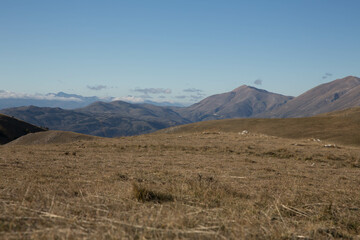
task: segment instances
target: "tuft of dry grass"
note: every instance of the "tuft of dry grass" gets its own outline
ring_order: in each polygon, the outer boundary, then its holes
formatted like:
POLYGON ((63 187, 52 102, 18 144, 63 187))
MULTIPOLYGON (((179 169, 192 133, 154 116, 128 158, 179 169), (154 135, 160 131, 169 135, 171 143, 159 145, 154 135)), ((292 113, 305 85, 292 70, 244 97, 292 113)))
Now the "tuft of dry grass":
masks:
POLYGON ((147 189, 145 186, 139 186, 139 185, 135 183, 134 182, 132 186, 133 188, 133 194, 136 200, 137 199, 138 201, 147 202, 156 202, 160 203, 165 202, 174 201, 174 199, 172 195, 170 194, 163 193, 147 189))

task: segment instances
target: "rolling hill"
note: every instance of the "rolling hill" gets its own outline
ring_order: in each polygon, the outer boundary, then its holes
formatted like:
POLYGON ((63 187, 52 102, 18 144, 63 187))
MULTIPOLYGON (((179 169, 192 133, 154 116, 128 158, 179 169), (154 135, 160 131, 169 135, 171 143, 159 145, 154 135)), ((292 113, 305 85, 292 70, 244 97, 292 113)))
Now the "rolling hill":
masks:
POLYGON ((32 133, 22 136, 8 143, 8 145, 31 145, 58 144, 63 144, 82 141, 86 141, 95 140, 99 138, 94 136, 87 135, 71 132, 51 130, 48 131, 32 133))
MULTIPOLYGON (((0 239, 205 239, 298 239, 358 239, 360 231, 360 168, 359 147, 342 146, 331 148, 324 147, 324 142, 266 136, 252 133, 244 135, 235 133, 209 134, 188 133, 172 134, 160 133, 120 138, 94 138, 90 141, 75 141, 62 144, 48 144, 57 138, 50 139, 56 131, 27 135, 16 142, 0 146, 0 239), (34 136, 36 140, 45 139, 45 141, 30 145, 21 141, 34 136)), ((69 137, 60 135, 61 143, 69 137)), ((224 122, 236 120, 219 120, 214 122, 224 122)), ((287 124, 290 119, 280 119, 287 124)), ((336 114, 345 116, 351 112, 336 114)), ((207 124, 211 122, 202 122, 196 124, 207 124)), ((277 119, 264 119, 269 122, 277 119)), ((234 125, 229 125, 229 132, 234 125)), ((70 133, 70 140, 75 135, 70 133)))
POLYGON ((45 129, 38 127, 11 117, 1 114, 0 115, 0 144, 4 144, 25 135, 29 133, 33 133, 38 132, 45 131, 45 129))
POLYGON ((296 139, 311 138, 329 141, 334 143, 360 146, 360 107, 350 109, 324 114, 319 115, 312 117, 301 118, 267 119, 255 119, 251 118, 245 119, 231 119, 200 122, 190 124, 171 128, 160 131, 160 133, 166 132, 180 134, 197 132, 198 133, 216 133, 220 132, 239 133, 245 130, 249 131, 251 133, 264 134, 279 137, 296 139))

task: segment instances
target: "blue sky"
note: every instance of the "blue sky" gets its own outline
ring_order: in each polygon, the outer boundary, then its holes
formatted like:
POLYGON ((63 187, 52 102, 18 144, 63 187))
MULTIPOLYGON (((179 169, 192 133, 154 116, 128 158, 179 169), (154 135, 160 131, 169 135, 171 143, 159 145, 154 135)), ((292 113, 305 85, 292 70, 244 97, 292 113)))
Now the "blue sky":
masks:
POLYGON ((243 84, 250 85, 273 92, 295 96, 322 83, 350 75, 360 76, 360 0, 251 0, 247 1, 215 0, 97 0, 66 0, 62 1, 48 0, 0 0, 0 90, 28 94, 56 92, 62 91, 86 96, 141 97, 156 101, 193 102, 210 95, 229 91, 243 84))

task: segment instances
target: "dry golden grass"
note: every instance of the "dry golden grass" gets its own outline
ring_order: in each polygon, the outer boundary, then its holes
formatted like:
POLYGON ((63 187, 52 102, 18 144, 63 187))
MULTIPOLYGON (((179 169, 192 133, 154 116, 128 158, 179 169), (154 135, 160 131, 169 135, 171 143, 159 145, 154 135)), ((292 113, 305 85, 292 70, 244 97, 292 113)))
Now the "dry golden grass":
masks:
POLYGON ((340 111, 318 115, 314 117, 277 119, 254 119, 250 118, 246 119, 232 119, 208 121, 173 127, 159 131, 162 132, 182 133, 186 132, 188 133, 205 132, 239 132, 246 130, 253 132, 266 134, 272 136, 297 139, 306 138, 315 138, 341 144, 360 146, 360 107, 356 107, 340 111))
POLYGON ((7 144, 10 145, 28 145, 51 144, 58 144, 69 143, 84 140, 90 140, 101 139, 100 137, 92 136, 73 132, 63 131, 51 130, 46 131, 33 133, 30 133, 16 139, 7 144))
POLYGON ((360 239, 360 161, 359 148, 342 146, 335 148, 323 147, 327 143, 308 140, 292 140, 253 134, 221 133, 211 134, 186 133, 182 134, 156 134, 114 139, 97 139, 93 141, 79 141, 67 144, 15 145, 0 146, 0 239, 215 239, 360 239))

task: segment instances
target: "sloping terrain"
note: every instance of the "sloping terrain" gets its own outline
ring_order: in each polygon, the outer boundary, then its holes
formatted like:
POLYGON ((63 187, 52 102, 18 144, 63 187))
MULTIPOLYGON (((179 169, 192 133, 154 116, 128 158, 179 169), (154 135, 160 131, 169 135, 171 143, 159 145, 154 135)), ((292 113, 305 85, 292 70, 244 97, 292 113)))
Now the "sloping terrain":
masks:
POLYGON ((208 120, 226 119, 235 118, 288 118, 313 116, 318 114, 341 110, 353 107, 360 106, 360 78, 352 76, 348 76, 316 87, 295 98, 278 94, 272 93, 252 87, 244 85, 230 92, 211 96, 187 108, 179 108, 177 111, 183 116, 194 122, 208 120))
POLYGON ((254 134, 241 135, 229 132, 221 134, 186 133, 178 134, 152 134, 118 139, 97 138, 92 141, 77 141, 66 144, 0 145, 0 239, 321 239, 360 239, 360 164, 359 147, 325 148, 326 142, 316 142, 308 140, 293 140, 254 134))
POLYGON ((300 117, 313 116, 318 114, 330 112, 358 106, 360 106, 360 78, 349 76, 344 78, 340 79, 324 84, 318 86, 291 100, 282 106, 272 111, 262 113, 256 116, 257 117, 289 118, 294 117, 300 117))
POLYGON ((182 116, 189 119, 194 122, 208 120, 251 117, 257 114, 272 110, 284 104, 288 101, 292 99, 292 97, 280 95, 244 85, 238 88, 237 88, 230 92, 214 95, 211 96, 187 108, 179 108, 178 111, 182 116))
POLYGON ((190 122, 175 112, 170 108, 152 105, 150 104, 133 104, 121 101, 114 101, 109 103, 101 102, 97 102, 90 105, 84 108, 76 109, 77 112, 90 114, 95 115, 106 115, 114 117, 130 118, 141 120, 150 121, 167 122, 173 125, 177 123, 188 123, 190 122))
MULTIPOLYGON (((286 118, 303 117, 360 106, 360 78, 351 76, 321 85, 295 98, 269 92, 244 85, 230 92, 211 96, 189 107, 167 107, 148 104, 133 104, 121 101, 107 102, 96 102, 86 107, 70 110, 66 110, 59 108, 41 108, 32 106, 4 109, 0 112, 9 115, 38 126, 45 126, 52 130, 71 131, 91 135, 106 137, 114 137, 136 135, 149 133, 166 128, 201 121, 240 118, 286 118)), ((309 132, 298 129, 288 130, 296 136, 307 136, 313 133, 309 125, 309 132)), ((290 125, 280 120, 274 120, 273 124, 280 128, 283 124, 290 125)), ((266 132, 284 132, 274 128, 266 132)), ((296 126, 299 120, 292 120, 289 122, 296 126)), ((325 122, 329 127, 335 124, 325 122)), ((287 137, 286 130, 281 136, 287 137)), ((248 124, 253 124, 255 121, 249 120, 248 124)), ((257 124, 261 122, 266 120, 256 120, 257 124)), ((323 136, 331 138, 328 133, 323 136)), ((309 120, 303 120, 305 124, 309 120)), ((261 128, 261 124, 255 128, 261 128)), ((243 120, 243 124, 248 122, 243 120)), ((348 140, 352 142, 356 140, 348 140)))
POLYGON ((38 127, 11 117, 1 114, 0 115, 0 144, 4 144, 29 133, 33 133, 43 131, 45 131, 45 129, 38 127))
POLYGON ((200 122, 171 128, 160 131, 161 132, 178 133, 176 134, 201 132, 225 132, 240 133, 245 130, 252 132, 259 133, 273 136, 298 139, 303 138, 312 138, 330 141, 336 143, 355 145, 360 146, 360 108, 353 108, 346 110, 320 115, 314 117, 300 118, 276 119, 232 119, 200 122))
POLYGON ((32 106, 26 107, 13 108, 1 110, 2 113, 14 116, 30 123, 47 127, 53 130, 73 131, 74 132, 105 137, 112 137, 134 135, 142 134, 152 132, 160 129, 190 122, 183 118, 170 109, 146 104, 134 104, 118 101, 109 103, 101 102, 97 102, 92 104, 87 107, 74 110, 66 110, 59 108, 41 108, 32 106))
POLYGON ((98 137, 87 135, 71 132, 60 131, 52 130, 48 130, 50 131, 43 132, 31 133, 24 136, 20 137, 15 140, 11 141, 8 145, 27 145, 48 144, 62 144, 81 141, 88 141, 96 139, 98 137))

